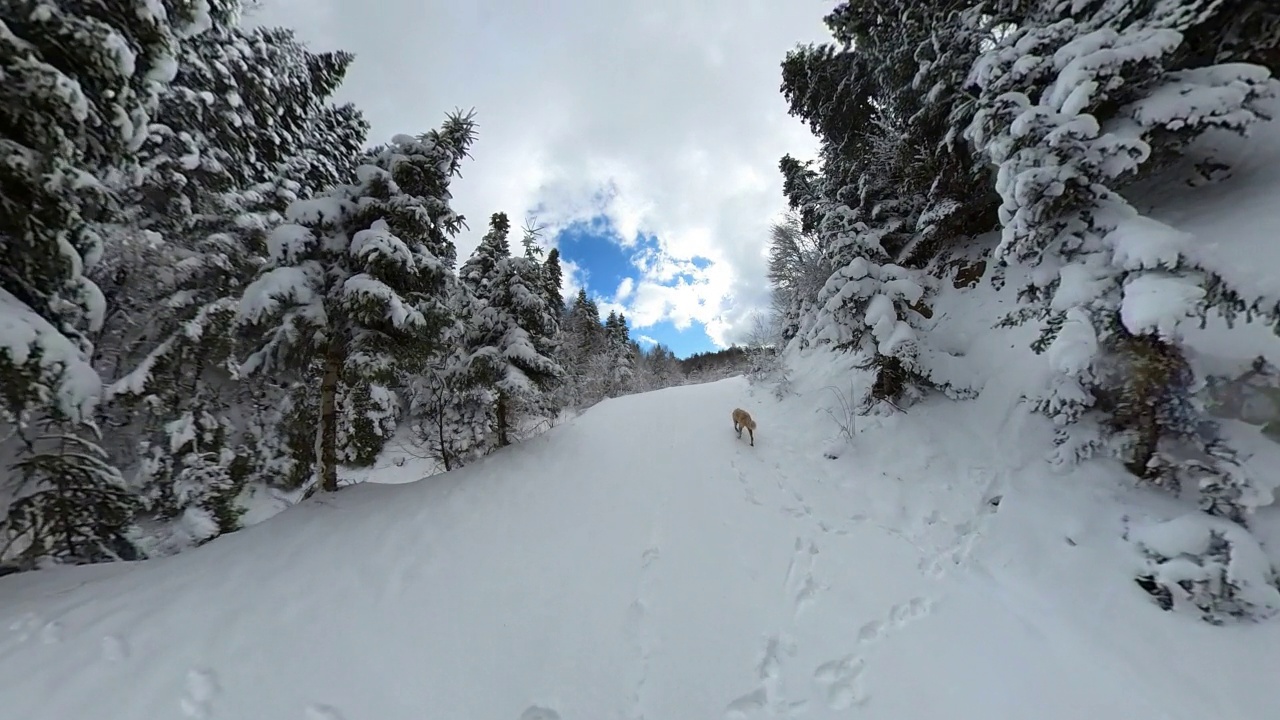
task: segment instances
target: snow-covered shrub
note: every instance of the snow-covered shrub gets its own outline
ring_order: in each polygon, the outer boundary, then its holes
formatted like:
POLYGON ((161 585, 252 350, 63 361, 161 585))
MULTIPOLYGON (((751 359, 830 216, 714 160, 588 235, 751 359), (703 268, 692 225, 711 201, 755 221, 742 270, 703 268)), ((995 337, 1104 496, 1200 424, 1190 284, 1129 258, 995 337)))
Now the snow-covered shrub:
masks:
POLYGON ((1145 566, 1138 576, 1140 583, 1159 599, 1165 609, 1174 609, 1181 601, 1196 607, 1205 621, 1220 625, 1229 620, 1265 620, 1280 613, 1280 579, 1257 540, 1241 525, 1200 513, 1193 513, 1170 520, 1129 528, 1128 537, 1145 557, 1145 566))

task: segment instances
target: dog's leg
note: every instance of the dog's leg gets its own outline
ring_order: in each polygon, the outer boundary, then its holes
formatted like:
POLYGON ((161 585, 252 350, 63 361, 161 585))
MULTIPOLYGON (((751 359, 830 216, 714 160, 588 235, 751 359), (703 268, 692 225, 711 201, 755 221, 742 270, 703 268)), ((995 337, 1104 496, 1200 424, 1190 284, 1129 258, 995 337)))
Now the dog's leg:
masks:
POLYGON ((750 436, 750 445, 754 447, 754 431, 748 427, 748 431, 750 436))
POLYGON ((741 437, 742 427, 735 420, 734 424, 734 428, 737 434, 738 439, 741 437))

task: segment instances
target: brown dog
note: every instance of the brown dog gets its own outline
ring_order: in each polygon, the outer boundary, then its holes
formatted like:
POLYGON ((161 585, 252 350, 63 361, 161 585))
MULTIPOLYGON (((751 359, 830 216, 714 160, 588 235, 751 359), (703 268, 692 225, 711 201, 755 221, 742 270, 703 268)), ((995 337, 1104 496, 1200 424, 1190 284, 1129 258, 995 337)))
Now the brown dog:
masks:
POLYGON ((735 408, 732 413, 734 428, 737 432, 737 437, 741 438, 741 434, 743 427, 747 429, 750 436, 750 444, 754 447, 754 429, 756 429, 756 423, 748 412, 739 408, 735 408))

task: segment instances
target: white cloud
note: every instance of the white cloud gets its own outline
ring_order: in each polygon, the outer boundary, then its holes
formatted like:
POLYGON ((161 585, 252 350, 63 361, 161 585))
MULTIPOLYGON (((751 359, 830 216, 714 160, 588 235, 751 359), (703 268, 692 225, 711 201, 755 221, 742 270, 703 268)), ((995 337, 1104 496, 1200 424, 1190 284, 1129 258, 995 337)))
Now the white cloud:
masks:
POLYGON ((636 342, 643 345, 654 346, 658 345, 660 343, 657 340, 647 335, 641 334, 636 337, 636 342))
POLYGON ((620 282, 614 296, 614 300, 621 303, 626 301, 634 289, 635 282, 633 278, 627 277, 620 282))
POLYGON ((562 276, 562 294, 567 300, 576 297, 580 289, 587 286, 587 272, 573 261, 567 258, 561 258, 562 276))
MULTIPOLYGON (((771 0, 652 0, 642 3, 560 0, 544 3, 512 3, 495 0, 381 0, 376 11, 348 0, 268 0, 260 21, 291 26, 320 49, 344 48, 357 54, 339 98, 357 103, 372 123, 371 141, 436 126, 450 108, 477 108, 479 139, 454 188, 454 204, 469 220, 470 230, 458 241, 462 256, 475 247, 492 211, 506 211, 516 223, 535 208, 550 233, 574 221, 605 214, 627 245, 639 234, 658 237, 659 249, 628 294, 628 314, 639 328, 666 318, 682 327, 700 321, 717 344, 741 338, 751 312, 767 305, 763 251, 769 224, 784 207, 777 162, 783 153, 811 156, 816 143, 800 122, 788 116, 780 90, 780 61, 795 43, 827 39, 821 20, 830 3, 782 3, 771 0), (713 263, 688 273, 694 282, 671 280, 696 255, 713 263)), ((566 286, 584 278, 566 267, 566 286)))

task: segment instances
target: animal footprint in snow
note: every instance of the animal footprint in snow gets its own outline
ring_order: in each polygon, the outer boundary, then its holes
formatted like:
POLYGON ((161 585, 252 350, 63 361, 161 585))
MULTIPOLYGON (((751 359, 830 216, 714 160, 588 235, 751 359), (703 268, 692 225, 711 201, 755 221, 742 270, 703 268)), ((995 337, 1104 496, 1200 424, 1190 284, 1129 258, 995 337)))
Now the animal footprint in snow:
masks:
POLYGON ((41 636, 42 641, 46 644, 53 644, 61 642, 62 638, 63 624, 57 621, 51 621, 42 627, 41 636))
POLYGON ((894 606, 890 612, 890 620, 896 626, 901 627, 914 620, 929 614, 933 607, 933 601, 923 597, 917 597, 894 606))
POLYGON ((790 517, 798 519, 811 516, 812 512, 811 508, 807 506, 800 507, 786 507, 782 508, 782 512, 790 517))
POLYGON ((101 651, 102 657, 106 660, 115 662, 124 660, 128 658, 130 653, 129 647, 126 641, 119 637, 114 635, 108 635, 103 638, 101 644, 101 651))
POLYGON ((863 659, 852 656, 848 656, 844 658, 823 663, 814 671, 814 681, 822 691, 829 707, 834 710, 843 710, 863 704, 866 700, 861 681, 861 674, 864 668, 863 659))
POLYGON ((657 547, 650 547, 643 552, 641 557, 643 569, 647 569, 661 557, 661 549, 657 547))
POLYGON ((879 620, 875 620, 865 623, 859 630, 857 638, 859 643, 866 644, 879 640, 883 636, 885 626, 883 622, 879 620))
POLYGON ((763 709, 768 703, 766 688, 760 687, 735 699, 726 706, 725 713, 727 717, 736 718, 746 717, 751 712, 763 709))
POLYGON ((216 676, 211 670, 203 669, 193 669, 187 672, 186 681, 186 693, 181 702, 182 711, 186 716, 195 720, 207 720, 210 714, 211 704, 219 689, 216 676))
POLYGON ((336 709, 331 706, 319 704, 312 704, 307 707, 305 711, 305 720, 344 720, 342 714, 336 709))
POLYGON ((520 720, 561 720, 560 714, 554 710, 546 707, 536 705, 532 705, 524 710, 520 716, 520 720))
POLYGON ((34 612, 27 612, 9 624, 10 631, 19 634, 18 641, 23 642, 29 638, 31 632, 39 621, 39 617, 34 612))
POLYGON ((785 701, 782 697, 782 659, 784 655, 794 658, 797 648, 794 640, 785 634, 769 636, 760 654, 760 658, 756 666, 756 676, 760 683, 755 689, 736 698, 727 705, 725 711, 726 716, 735 718, 744 717, 751 712, 764 709, 769 706, 771 697, 776 705, 773 709, 776 713, 781 705, 785 705, 785 701))

